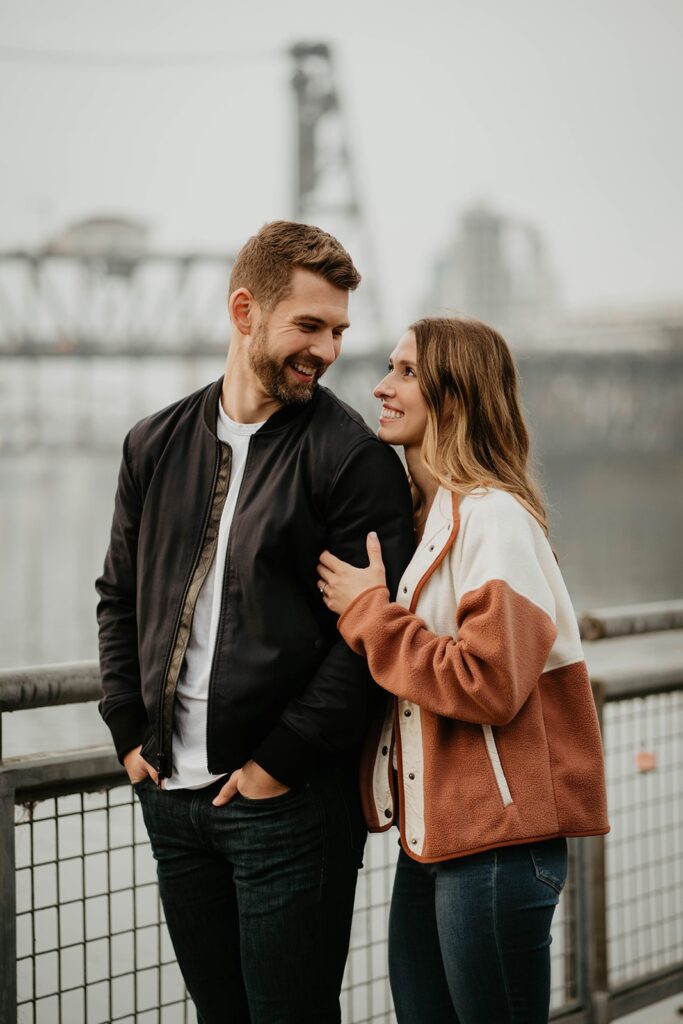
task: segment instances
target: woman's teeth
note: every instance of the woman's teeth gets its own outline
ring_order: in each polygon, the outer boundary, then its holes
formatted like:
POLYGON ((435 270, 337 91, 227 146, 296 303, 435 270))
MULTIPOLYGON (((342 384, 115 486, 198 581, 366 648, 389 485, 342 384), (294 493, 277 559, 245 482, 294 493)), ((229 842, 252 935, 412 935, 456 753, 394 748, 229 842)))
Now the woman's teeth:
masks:
POLYGON ((384 419, 396 419, 400 418, 405 414, 386 407, 382 407, 381 417, 384 419))

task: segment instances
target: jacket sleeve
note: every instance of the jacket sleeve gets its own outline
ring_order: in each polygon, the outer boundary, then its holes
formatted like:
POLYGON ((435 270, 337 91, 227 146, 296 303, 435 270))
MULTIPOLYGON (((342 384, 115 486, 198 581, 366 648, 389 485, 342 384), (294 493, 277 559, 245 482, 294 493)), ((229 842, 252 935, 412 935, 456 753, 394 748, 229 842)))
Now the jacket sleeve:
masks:
POLYGON ((452 549, 456 636, 440 636, 430 631, 420 617, 390 600, 386 588, 376 587, 361 593, 340 618, 337 626, 351 648, 368 659, 370 670, 378 684, 397 697, 412 701, 432 713, 471 723, 505 725, 520 711, 541 676, 557 635, 554 596, 538 557, 538 546, 546 540, 538 537, 527 513, 481 507, 481 513, 471 515, 459 553, 452 549))
POLYGON ((130 434, 125 438, 116 494, 110 542, 102 573, 95 584, 99 597, 97 612, 99 631, 99 654, 103 697, 99 705, 100 714, 111 731, 119 760, 130 750, 142 743, 148 728, 148 720, 141 695, 136 608, 136 570, 138 537, 142 505, 142 500, 131 469, 130 434))
MULTIPOLYGON (((331 648, 301 693, 288 703, 275 726, 252 755, 253 759, 283 784, 291 786, 305 779, 321 756, 349 749, 361 741, 368 726, 373 689, 365 658, 352 652, 341 637, 331 648)), ((389 587, 393 594, 414 550, 412 503, 406 473, 396 453, 374 437, 367 437, 347 456, 331 488, 328 505, 328 549, 337 556, 356 565, 367 565, 366 536, 374 529, 381 540, 389 587)))

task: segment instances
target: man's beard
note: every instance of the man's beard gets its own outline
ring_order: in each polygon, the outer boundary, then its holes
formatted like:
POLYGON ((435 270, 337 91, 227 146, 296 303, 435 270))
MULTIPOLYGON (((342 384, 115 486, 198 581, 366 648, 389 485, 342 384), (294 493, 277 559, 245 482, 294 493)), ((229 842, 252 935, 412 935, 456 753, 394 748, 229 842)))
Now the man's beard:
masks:
POLYGON ((264 324, 258 330, 249 349, 248 355, 250 367, 268 395, 285 404, 305 404, 312 398, 318 381, 327 368, 323 363, 311 363, 309 358, 300 360, 308 366, 315 366, 315 372, 310 382, 293 382, 286 377, 286 366, 298 361, 294 355, 281 364, 267 352, 267 331, 264 324))

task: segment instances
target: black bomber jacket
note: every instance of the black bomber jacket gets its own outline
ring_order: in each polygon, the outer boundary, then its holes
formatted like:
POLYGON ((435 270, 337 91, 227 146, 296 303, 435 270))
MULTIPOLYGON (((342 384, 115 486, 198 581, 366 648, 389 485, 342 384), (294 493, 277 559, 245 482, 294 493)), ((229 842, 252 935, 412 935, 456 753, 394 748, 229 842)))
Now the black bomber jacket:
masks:
MULTIPOLYGON (((326 608, 316 587, 318 558, 324 548, 357 565, 367 565, 365 538, 370 529, 378 532, 392 594, 413 552, 411 501, 406 474, 396 453, 376 437, 359 415, 324 387, 318 387, 309 403, 280 407, 252 437, 228 542, 220 616, 208 691, 207 768, 212 774, 230 773, 252 758, 283 784, 292 786, 308 779, 320 764, 357 749, 370 721, 374 692, 365 661, 349 649, 336 630, 336 617, 326 608)), ((215 434, 222 379, 136 424, 124 441, 110 542, 101 577, 97 580, 100 659, 103 695, 99 710, 112 733, 119 758, 141 743, 143 756, 164 777, 172 773, 173 712, 176 688, 190 634, 195 602, 215 555, 219 524, 230 478, 231 448, 215 434)))

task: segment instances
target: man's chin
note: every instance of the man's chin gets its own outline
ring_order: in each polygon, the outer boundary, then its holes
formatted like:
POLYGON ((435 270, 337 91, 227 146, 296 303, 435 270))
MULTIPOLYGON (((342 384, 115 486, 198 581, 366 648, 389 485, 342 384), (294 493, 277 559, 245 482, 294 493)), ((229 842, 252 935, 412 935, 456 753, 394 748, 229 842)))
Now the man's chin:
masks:
POLYGON ((293 384, 289 382, 281 382, 274 397, 286 404, 305 404, 311 400, 318 385, 317 379, 309 383, 299 383, 293 384))
POLYGON ((274 399, 285 404, 305 404, 311 400, 324 370, 318 370, 310 381, 298 379, 288 363, 278 365, 274 360, 268 358, 258 347, 253 351, 251 361, 251 368, 266 393, 274 399))

